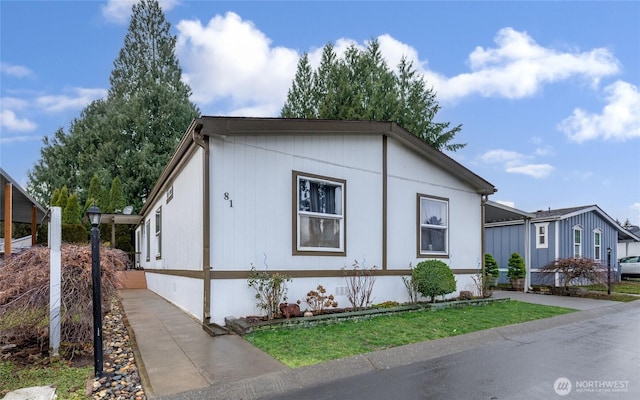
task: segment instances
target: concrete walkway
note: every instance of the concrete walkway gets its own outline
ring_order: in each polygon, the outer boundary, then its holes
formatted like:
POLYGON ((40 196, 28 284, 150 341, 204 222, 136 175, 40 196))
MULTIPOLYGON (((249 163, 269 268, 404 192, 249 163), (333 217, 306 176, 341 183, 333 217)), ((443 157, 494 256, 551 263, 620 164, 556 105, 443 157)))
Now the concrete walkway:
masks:
POLYGON ((619 304, 619 302, 607 300, 602 300, 574 297, 550 295, 498 290, 493 292, 493 298, 510 298, 514 300, 530 303, 568 308, 579 310, 586 310, 605 306, 609 306, 619 304))
POLYGON ((435 358, 477 346, 511 338, 527 333, 594 318, 631 307, 640 307, 640 301, 629 303, 501 291, 493 292, 496 298, 508 297, 520 301, 571 308, 585 311, 452 337, 388 349, 302 368, 290 369, 236 335, 210 337, 202 328, 200 324, 178 308, 149 290, 124 290, 120 292, 127 321, 135 336, 136 358, 146 394, 150 398, 174 399, 256 399, 337 379, 344 379, 374 370, 387 368, 435 358))
POLYGON ((173 394, 240 380, 273 372, 289 369, 267 354, 256 348, 237 335, 231 335, 212 337, 203 330, 201 324, 181 310, 161 297, 147 289, 136 289, 119 291, 128 323, 134 334, 136 358, 145 392, 148 397, 173 394))

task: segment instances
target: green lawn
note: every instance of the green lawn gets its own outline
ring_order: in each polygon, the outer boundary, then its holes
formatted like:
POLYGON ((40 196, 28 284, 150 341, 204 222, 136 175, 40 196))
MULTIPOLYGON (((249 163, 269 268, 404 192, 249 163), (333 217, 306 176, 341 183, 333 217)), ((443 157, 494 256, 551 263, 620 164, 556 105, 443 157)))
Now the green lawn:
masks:
POLYGON ((22 388, 34 386, 41 386, 56 385, 57 399, 85 399, 85 388, 87 380, 92 377, 93 370, 93 366, 89 366, 80 368, 71 367, 63 362, 59 362, 47 367, 37 366, 25 368, 19 368, 10 362, 0 361, 0 398, 3 398, 8 392, 22 388))
POLYGON ((278 328, 255 332, 245 337, 248 341, 290 367, 298 367, 320 363, 331 360, 402 345, 463 334, 480 330, 564 314, 576 310, 511 301, 480 306, 436 311, 417 311, 378 317, 362 321, 349 321, 331 325, 318 326, 307 328, 278 328))
MULTIPOLYGON (((619 282, 613 282, 611 286, 611 291, 617 293, 631 294, 635 294, 640 295, 640 279, 632 279, 626 280, 619 282)), ((598 291, 607 291, 607 285, 590 285, 585 287, 589 288, 587 289, 598 291)))

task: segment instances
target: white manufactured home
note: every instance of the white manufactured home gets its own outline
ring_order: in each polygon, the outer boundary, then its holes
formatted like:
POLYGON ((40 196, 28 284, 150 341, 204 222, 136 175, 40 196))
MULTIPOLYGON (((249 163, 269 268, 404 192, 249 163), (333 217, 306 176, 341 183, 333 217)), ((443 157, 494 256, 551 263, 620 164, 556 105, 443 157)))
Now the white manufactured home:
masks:
POLYGON ((193 121, 142 209, 143 220, 136 230, 136 244, 149 288, 204 323, 223 324, 226 316, 240 317, 259 314, 253 289, 248 286, 247 278, 252 265, 258 269, 290 275, 288 302, 304 301, 305 295, 320 284, 333 294, 341 307, 348 307, 344 267, 351 270, 354 260, 366 268, 376 267, 377 278, 373 291, 373 302, 407 301, 408 297, 401 276, 410 274, 410 266, 426 259, 440 259, 451 267, 456 277, 458 290, 473 290, 472 275, 478 272, 483 256, 483 207, 487 196, 495 192, 494 186, 396 124, 387 122, 217 117, 203 117, 193 121))

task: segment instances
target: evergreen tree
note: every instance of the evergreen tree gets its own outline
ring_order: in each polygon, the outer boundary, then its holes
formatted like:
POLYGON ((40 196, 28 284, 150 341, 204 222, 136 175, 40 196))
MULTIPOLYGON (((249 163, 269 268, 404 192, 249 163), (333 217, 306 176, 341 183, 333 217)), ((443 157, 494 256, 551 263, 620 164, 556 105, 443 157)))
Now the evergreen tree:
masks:
POLYGON ((54 188, 53 194, 51 197, 50 205, 51 207, 58 206, 60 194, 60 191, 57 187, 55 190, 54 188))
POLYGON ((298 64, 297 72, 281 112, 281 117, 292 118, 348 119, 359 120, 394 121, 438 150, 456 151, 466 145, 451 143, 455 136, 461 129, 461 124, 451 128, 449 122, 441 123, 433 121, 440 108, 433 90, 426 87, 423 77, 414 70, 412 64, 403 58, 397 68, 397 73, 388 67, 382 56, 378 41, 373 39, 363 51, 352 45, 346 50, 343 58, 338 58, 331 43, 324 46, 320 65, 313 73, 313 79, 309 79, 310 71, 307 54, 303 54, 298 64), (313 103, 308 103, 309 97, 313 103))
MULTIPOLYGON (((27 188, 38 200, 48 204, 53 188, 67 184, 79 197, 82 204, 87 204, 96 194, 89 194, 86 188, 95 175, 103 182, 111 182, 115 177, 120 176, 125 202, 139 209, 151 190, 191 120, 199 116, 198 108, 189 100, 191 90, 181 79, 182 72, 175 54, 176 38, 170 34, 170 25, 166 20, 157 0, 142 0, 132 7, 132 15, 128 31, 110 77, 111 85, 107 99, 95 100, 83 110, 79 118, 73 120, 67 133, 59 129, 51 140, 45 138, 40 159, 30 172, 27 188)), ((109 205, 107 192, 106 202, 96 199, 99 207, 106 209, 109 205)))
POLYGON ((71 154, 71 149, 76 147, 72 144, 74 138, 67 134, 60 127, 50 138, 46 136, 43 139, 43 145, 40 150, 40 158, 34 166, 28 173, 29 180, 26 187, 29 192, 39 203, 44 204, 50 203, 54 188, 60 188, 64 185, 68 185, 74 188, 78 186, 75 172, 77 171, 76 158, 76 154, 71 154))
POLYGON ((89 188, 87 194, 87 198, 84 209, 85 214, 89 207, 95 204, 101 211, 106 212, 109 205, 109 202, 106 190, 102 185, 100 180, 95 173, 90 182, 89 188))
POLYGON ((298 63, 297 71, 291 87, 288 92, 288 101, 283 108, 281 113, 283 118, 317 118, 317 113, 314 106, 313 79, 313 74, 309 62, 307 53, 304 53, 298 63))
POLYGON ((122 190, 122 185, 119 177, 117 177, 113 180, 109 194, 109 205, 106 212, 113 213, 122 213, 123 210, 126 204, 122 190))
POLYGON ((58 200, 57 203, 53 206, 57 206, 62 207, 63 211, 66 206, 68 201, 69 195, 68 189, 66 185, 65 185, 60 189, 59 194, 58 200))
POLYGON ((73 193, 69 195, 67 200, 66 205, 63 209, 62 216, 62 224, 81 224, 81 212, 77 195, 73 193))
POLYGON ((122 157, 119 174, 113 174, 122 178, 126 202, 139 208, 148 195, 191 120, 199 115, 197 108, 188 100, 192 90, 181 80, 182 72, 175 55, 176 38, 170 35, 170 24, 166 21, 157 0, 144 0, 133 6, 131 21, 124 45, 114 63, 114 67, 110 79, 109 100, 115 103, 119 112, 112 124, 123 139, 123 146, 127 153, 127 157, 122 157))

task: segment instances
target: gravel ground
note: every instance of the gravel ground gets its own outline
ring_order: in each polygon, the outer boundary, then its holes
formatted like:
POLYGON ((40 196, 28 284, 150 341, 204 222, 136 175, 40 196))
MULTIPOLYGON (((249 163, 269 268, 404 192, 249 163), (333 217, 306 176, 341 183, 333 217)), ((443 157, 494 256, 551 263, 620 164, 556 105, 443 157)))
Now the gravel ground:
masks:
POLYGON ((146 395, 142 386, 128 330, 124 322, 122 306, 119 301, 113 301, 110 312, 103 317, 103 349, 104 353, 103 366, 103 377, 89 380, 87 386, 87 395, 95 399, 112 399, 121 400, 125 399, 146 400, 146 395))

